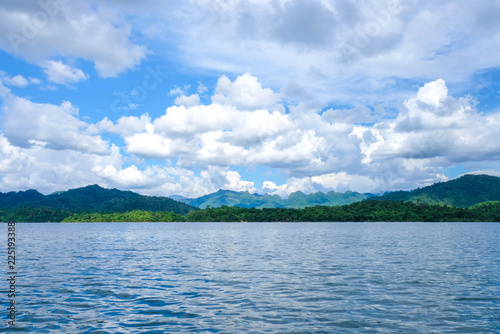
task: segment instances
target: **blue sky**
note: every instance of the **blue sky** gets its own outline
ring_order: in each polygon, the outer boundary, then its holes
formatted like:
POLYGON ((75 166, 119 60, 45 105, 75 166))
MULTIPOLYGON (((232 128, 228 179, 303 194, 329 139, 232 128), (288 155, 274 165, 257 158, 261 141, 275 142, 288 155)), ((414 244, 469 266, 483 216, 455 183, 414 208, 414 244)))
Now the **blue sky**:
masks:
POLYGON ((0 3, 0 192, 33 188, 45 193, 93 184, 153 195, 196 197, 222 189, 277 194, 286 198, 292 191, 343 191, 378 192, 419 187, 471 173, 500 174, 500 21, 500 4, 492 1, 439 1, 261 0, 110 1, 22 0, 0 3))

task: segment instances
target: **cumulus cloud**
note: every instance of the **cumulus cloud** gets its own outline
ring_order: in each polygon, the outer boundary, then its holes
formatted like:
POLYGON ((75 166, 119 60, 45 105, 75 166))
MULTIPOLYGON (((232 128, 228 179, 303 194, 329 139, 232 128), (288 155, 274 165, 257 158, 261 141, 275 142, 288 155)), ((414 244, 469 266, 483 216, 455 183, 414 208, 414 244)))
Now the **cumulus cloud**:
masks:
POLYGON ((286 184, 281 185, 277 185, 271 181, 264 181, 263 186, 261 192, 273 195, 277 195, 283 198, 286 198, 292 193, 299 191, 306 193, 309 193, 317 191, 314 182, 312 182, 311 178, 305 177, 299 178, 293 177, 288 179, 286 184))
MULTIPOLYGON (((145 131, 126 137, 127 152, 147 157, 175 158, 179 156, 179 164, 186 166, 229 165, 235 164, 254 165, 262 164, 279 165, 300 161, 302 165, 317 158, 311 152, 323 141, 311 130, 302 131, 290 116, 276 110, 272 111, 265 109, 249 110, 249 104, 229 99, 222 104, 215 98, 217 102, 207 105, 169 107, 164 115, 152 121, 145 131), (308 148, 302 150, 300 146, 308 148)), ((255 77, 243 76, 236 79, 231 91, 233 96, 243 96, 248 86, 236 84, 242 78, 247 79, 256 87, 261 87, 255 77)), ((269 97, 273 97, 259 102, 259 106, 271 109, 276 100, 271 90, 258 88, 257 92, 269 97), (263 104, 267 101, 268 105, 263 104)), ((253 101, 252 109, 258 105, 253 101)))
MULTIPOLYGON (((131 27, 118 12, 103 5, 99 6, 83 1, 72 1, 71 3, 61 0, 35 2, 24 0, 0 6, 0 14, 2 18, 0 25, 0 48, 10 53, 15 54, 30 62, 47 68, 46 62, 55 56, 84 59, 94 63, 97 71, 101 77, 112 77, 139 64, 145 57, 147 53, 146 47, 133 43, 131 27)), ((72 78, 82 78, 81 73, 73 71, 72 78)))
POLYGON ((189 96, 182 94, 175 99, 174 103, 177 105, 182 105, 188 107, 195 106, 193 105, 198 105, 200 102, 200 98, 198 94, 193 94, 189 96))
MULTIPOLYGON (((278 186, 271 181, 265 182, 262 191, 283 195, 297 190, 310 191, 334 189, 343 191, 348 189, 363 192, 377 192, 392 189, 414 187, 446 179, 441 169, 469 161, 495 160, 500 153, 494 139, 500 120, 498 113, 482 114, 477 110, 475 100, 466 97, 458 98, 450 96, 444 80, 438 79, 423 86, 413 96, 406 100, 394 118, 372 118, 372 124, 356 124, 365 115, 373 114, 369 109, 361 107, 349 110, 310 111, 307 106, 291 108, 293 112, 285 114, 278 111, 238 109, 243 106, 236 101, 237 106, 215 103, 187 108, 183 106, 168 108, 165 115, 151 121, 147 131, 126 138, 128 152, 145 157, 158 157, 176 159, 179 166, 189 168, 195 166, 265 166, 281 170, 289 177, 287 184, 278 186)), ((227 183, 236 189, 238 183, 227 183)))
POLYGON ((54 83, 61 84, 67 84, 76 83, 82 80, 88 79, 88 75, 84 73, 81 69, 75 68, 63 63, 62 61, 54 61, 50 60, 43 63, 44 72, 47 76, 49 81, 54 83))
POLYGON ((220 189, 224 189, 236 191, 248 191, 252 193, 257 191, 253 182, 242 180, 240 174, 236 171, 232 171, 225 167, 221 167, 211 166, 200 172, 198 176, 190 170, 179 167, 171 167, 149 166, 142 170, 133 165, 125 168, 118 168, 114 165, 104 166, 100 165, 93 168, 93 172, 100 177, 111 186, 121 188, 130 189, 134 189, 144 194, 168 196, 166 195, 181 195, 187 197, 196 197, 208 194, 220 189))
POLYGON ((2 83, 8 86, 23 87, 24 87, 28 86, 30 82, 23 76, 21 75, 17 75, 13 77, 9 77, 5 72, 1 71, 0 72, 0 84, 2 83))
MULTIPOLYGON (((468 79, 478 70, 498 67, 500 51, 496 46, 500 40, 499 23, 493 19, 500 11, 500 6, 492 2, 448 1, 432 2, 398 1, 290 0, 286 1, 186 1, 176 9, 184 15, 178 17, 172 16, 163 25, 165 30, 172 26, 181 40, 180 48, 186 64, 227 73, 239 74, 250 70, 264 82, 276 87, 295 87, 295 99, 307 96, 326 103, 334 101, 349 105, 354 101, 365 104, 399 101, 411 92, 411 87, 400 83, 417 78, 419 82, 432 81, 438 76, 453 84, 469 80, 470 88, 477 84, 468 79)), ((157 29, 159 39, 165 31, 157 29)))
MULTIPOLYGON (((169 92, 176 102, 161 115, 155 113, 102 120, 94 124, 82 120, 75 105, 70 102, 55 104, 33 102, 27 97, 14 96, 8 88, 40 84, 42 80, 12 73, 0 73, 0 92, 3 102, 0 167, 6 173, 0 184, 5 189, 40 184, 43 189, 64 185, 57 179, 55 165, 62 170, 63 179, 72 185, 93 182, 158 194, 200 195, 222 188, 254 191, 255 184, 237 171, 238 167, 263 166, 279 170, 288 180, 279 186, 269 179, 259 191, 287 195, 294 191, 339 190, 378 191, 419 186, 446 179, 442 171, 461 164, 484 172, 497 166, 500 154, 497 141, 500 118, 498 111, 482 113, 477 101, 471 96, 458 97, 456 92, 480 85, 472 76, 479 70, 498 67, 500 35, 500 5, 492 2, 477 3, 464 0, 433 2, 315 0, 259 1, 176 1, 161 3, 111 2, 50 0, 38 1, 19 0, 0 4, 0 49, 41 67, 51 84, 73 85, 89 78, 86 62, 93 64, 100 77, 112 77, 138 66, 149 53, 143 38, 163 42, 180 55, 185 65, 227 73, 210 89, 199 81, 191 95, 189 85, 174 88, 169 92), (121 136, 120 147, 111 145, 100 137, 105 132, 121 136), (68 179, 72 172, 75 176, 74 182, 68 179), (201 106, 200 98, 210 103, 201 106)), ((494 95, 499 89, 488 82, 486 88, 494 95)), ((147 42, 161 55, 163 46, 147 42)), ((129 109, 138 108, 138 103, 128 103, 129 109)))
POLYGON ((204 85, 203 84, 202 82, 198 82, 198 84, 197 91, 199 95, 203 94, 208 91, 208 87, 204 85))
POLYGON ((236 171, 228 171, 226 174, 226 179, 227 181, 222 188, 225 189, 235 191, 247 191, 251 193, 255 193, 257 190, 254 186, 254 182, 249 181, 245 181, 241 179, 241 175, 236 171))
POLYGON ((95 183, 106 185, 102 178, 97 176, 92 170, 95 166, 104 165, 110 165, 120 166, 122 162, 118 147, 112 147, 108 155, 90 153, 73 150, 58 150, 36 145, 26 148, 13 145, 4 135, 0 135, 0 191, 5 192, 15 190, 36 189, 47 194, 59 190, 80 187, 95 183))
POLYGON ((365 192, 370 189, 380 189, 381 183, 380 179, 375 179, 370 176, 358 175, 354 175, 344 172, 339 173, 323 174, 324 175, 315 176, 311 178, 311 182, 321 185, 325 189, 334 189, 338 191, 348 191, 346 190, 361 192, 365 192))
POLYGON ((238 121, 235 116, 237 112, 234 108, 228 108, 218 105, 212 105, 208 106, 202 105, 186 108, 185 106, 171 107, 167 108, 165 115, 158 118, 153 122, 154 126, 154 132, 167 135, 170 137, 192 137, 210 131, 226 130, 232 127, 234 123, 238 121))
POLYGON ((96 124, 89 127, 89 132, 98 133, 102 131, 107 131, 113 133, 119 134, 124 137, 128 137, 146 130, 147 126, 151 123, 151 118, 148 114, 144 114, 139 117, 133 116, 126 116, 119 118, 116 124, 111 121, 106 117, 100 121, 96 124))
POLYGON ((277 102, 278 98, 270 88, 263 88, 256 77, 247 73, 238 77, 233 83, 225 76, 219 77, 212 100, 215 103, 232 105, 243 110, 254 110, 267 107, 277 102))
POLYGON ((179 87, 176 86, 176 87, 170 90, 169 94, 170 96, 174 96, 178 95, 185 94, 185 91, 179 87))
POLYGON ((31 77, 27 78, 22 75, 19 74, 11 77, 12 76, 7 75, 7 73, 3 71, 0 71, 0 85, 4 85, 8 86, 19 87, 23 88, 26 87, 31 84, 36 85, 38 85, 42 83, 41 79, 31 77))
POLYGON ((488 160, 499 156, 500 149, 494 140, 500 121, 499 113, 481 114, 476 108, 476 101, 469 98, 457 98, 447 95, 447 89, 443 80, 437 80, 427 84, 419 90, 416 96, 406 101, 403 108, 399 113, 396 119, 379 124, 377 130, 381 139, 366 145, 367 149, 374 148, 371 156, 377 159, 400 157, 411 160, 432 159, 441 164, 447 166, 453 163, 459 163, 471 160, 488 160))
POLYGON ((157 134, 146 132, 135 134, 130 137, 125 138, 125 140, 127 147, 126 149, 127 153, 136 154, 148 158, 156 159, 161 158, 174 158, 178 154, 186 150, 186 148, 184 148, 175 141, 157 134))
POLYGON ((85 130, 89 125, 78 118, 78 109, 73 106, 70 102, 64 101, 59 105, 35 103, 27 99, 21 98, 14 95, 9 92, 5 92, 2 96, 4 100, 2 120, 2 131, 6 138, 13 144, 20 147, 27 148, 34 146, 40 146, 58 150, 62 150, 71 149, 79 151, 103 154, 107 153, 109 149, 109 144, 98 136, 85 134, 85 130))
POLYGON ((102 166, 103 165, 93 166, 92 171, 98 176, 122 187, 131 188, 140 188, 146 186, 150 186, 154 184, 155 180, 147 175, 150 173, 140 171, 135 165, 128 167, 124 169, 119 169, 112 165, 102 166))
MULTIPOLYGON (((277 194, 284 197, 295 191, 309 192, 334 190, 339 191, 379 192, 396 189, 409 189, 448 179, 442 171, 458 165, 473 164, 478 171, 486 170, 497 164, 500 154, 497 141, 500 116, 499 112, 481 113, 475 100, 470 97, 455 97, 450 95, 445 80, 439 79, 425 84, 408 97, 392 117, 374 117, 371 109, 360 106, 350 109, 330 109, 324 112, 316 104, 301 104, 289 107, 287 113, 274 109, 279 101, 274 92, 261 88, 256 91, 272 97, 255 109, 237 99, 228 98, 206 105, 168 107, 163 115, 155 118, 149 115, 120 117, 116 122, 106 118, 92 125, 79 119, 77 108, 67 101, 57 105, 36 103, 13 95, 7 87, 0 85, 0 93, 4 101, 0 145, 2 157, 0 169, 8 172, 0 182, 0 187, 27 187, 38 182, 47 190, 63 184, 52 175, 56 172, 49 163, 49 157, 63 170, 66 178, 72 171, 76 176, 73 185, 86 179, 105 185, 157 195, 181 194, 192 198, 221 189, 277 194), (258 166, 275 169, 287 178, 286 183, 278 185, 271 179, 265 179, 261 190, 238 167, 251 168, 258 166), (124 147, 111 146, 99 136, 105 132, 116 134, 123 138, 124 147), (370 123, 358 122, 368 115, 373 115, 370 123), (37 168, 41 171, 31 178, 26 175, 37 168), (45 172, 49 176, 40 181, 45 172)), ((238 78, 224 86, 231 87, 231 96, 240 96, 247 86, 234 85, 238 78)), ((254 78, 248 78, 255 87, 262 87, 254 78)))

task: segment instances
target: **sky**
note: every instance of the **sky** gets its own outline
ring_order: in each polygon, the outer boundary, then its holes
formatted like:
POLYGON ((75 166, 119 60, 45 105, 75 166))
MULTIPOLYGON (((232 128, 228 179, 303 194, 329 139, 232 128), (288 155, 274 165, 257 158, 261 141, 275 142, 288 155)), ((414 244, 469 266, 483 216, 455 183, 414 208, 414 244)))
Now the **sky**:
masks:
POLYGON ((169 1, 19 0, 0 3, 0 192, 36 189, 45 194, 93 184, 132 191, 148 195, 198 197, 221 189, 287 196, 292 192, 347 191, 379 193, 393 190, 412 189, 455 178, 466 173, 500 175, 500 2, 488 0, 402 0, 173 0, 169 1))

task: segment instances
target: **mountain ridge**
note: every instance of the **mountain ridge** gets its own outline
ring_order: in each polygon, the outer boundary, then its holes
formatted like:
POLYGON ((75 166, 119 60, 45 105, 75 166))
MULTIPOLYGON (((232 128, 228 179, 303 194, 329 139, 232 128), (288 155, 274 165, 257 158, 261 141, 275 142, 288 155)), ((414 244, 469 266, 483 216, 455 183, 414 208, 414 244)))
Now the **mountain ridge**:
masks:
POLYGON ((310 206, 320 205, 331 206, 349 204, 373 197, 373 194, 364 194, 348 191, 344 193, 340 193, 332 191, 325 193, 319 192, 308 194, 298 191, 290 194, 288 198, 284 199, 277 195, 266 194, 262 195, 256 193, 252 194, 247 191, 243 192, 239 192, 228 190, 220 189, 216 192, 195 198, 183 198, 175 197, 185 203, 202 209, 207 207, 236 206, 244 208, 303 208, 310 206))
POLYGON ((101 213, 124 212, 135 210, 166 211, 170 211, 180 214, 184 214, 190 211, 199 209, 167 197, 147 196, 138 194, 134 192, 115 189, 107 189, 97 185, 90 185, 84 187, 72 189, 65 191, 53 193, 49 195, 44 195, 35 190, 29 190, 16 192, 0 193, 0 208, 9 209, 32 208, 30 209, 42 208, 46 208, 79 212, 97 212, 101 213))
POLYGON ((467 207, 484 202, 500 200, 500 178, 495 176, 465 174, 458 178, 443 182, 439 182, 428 186, 407 191, 402 190, 385 193, 381 195, 348 191, 342 193, 331 191, 327 193, 317 192, 308 194, 298 191, 290 194, 286 200, 276 195, 264 195, 220 189, 216 192, 195 198, 183 198, 178 200, 191 205, 203 209, 209 206, 213 208, 225 205, 247 208, 303 208, 317 205, 330 206, 345 205, 368 199, 399 201, 418 203, 450 205, 460 207, 467 207))
POLYGON ((61 191, 46 195, 32 189, 15 192, 0 193, 0 209, 19 209, 23 208, 34 209, 46 208, 76 212, 97 212, 101 213, 122 212, 137 210, 162 211, 170 211, 180 214, 208 207, 234 206, 244 208, 290 208, 297 209, 314 206, 338 206, 350 204, 368 199, 396 201, 430 204, 450 205, 460 207, 468 207, 482 203, 500 201, 500 178, 495 176, 467 174, 455 179, 408 191, 399 191, 389 192, 382 195, 366 194, 349 191, 342 193, 331 191, 327 193, 319 192, 308 194, 299 191, 291 194, 286 200, 277 195, 264 194, 264 195, 220 189, 214 193, 191 199, 182 196, 174 195, 174 199, 164 196, 146 196, 128 190, 108 189, 95 185, 61 191))
POLYGON ((375 197, 376 200, 385 200, 410 202, 417 203, 450 205, 460 207, 469 207, 480 203, 500 200, 500 177, 485 175, 476 175, 466 174, 458 178, 444 182, 439 182, 422 188, 418 188, 410 191, 397 191, 388 193, 375 197))

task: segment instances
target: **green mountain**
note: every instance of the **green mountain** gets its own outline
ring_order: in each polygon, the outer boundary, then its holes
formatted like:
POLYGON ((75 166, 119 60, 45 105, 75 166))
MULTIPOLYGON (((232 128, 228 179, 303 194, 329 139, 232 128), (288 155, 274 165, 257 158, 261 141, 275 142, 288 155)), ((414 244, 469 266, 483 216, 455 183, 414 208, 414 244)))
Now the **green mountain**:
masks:
POLYGON ((174 197, 180 201, 195 207, 202 208, 210 207, 233 206, 248 208, 258 208, 279 207, 283 207, 282 199, 278 196, 251 194, 248 192, 239 192, 221 189, 214 193, 192 199, 188 198, 182 198, 179 196, 174 197))
MULTIPOLYGON (((466 175, 456 179, 409 191, 398 191, 378 196, 353 192, 338 193, 334 192, 305 194, 301 192, 292 193, 286 200, 276 195, 262 195, 224 190, 220 190, 212 194, 193 199, 177 196, 178 201, 166 197, 144 196, 133 192, 114 189, 106 189, 95 185, 44 195, 35 190, 0 193, 0 221, 60 221, 75 214, 85 214, 98 213, 101 220, 118 220, 110 215, 134 211, 133 216, 125 216, 119 219, 128 219, 160 221, 180 221, 179 216, 158 215, 157 212, 172 212, 180 216, 206 207, 217 208, 224 206, 255 210, 271 214, 283 211, 287 214, 301 208, 320 207, 335 207, 363 201, 370 198, 377 201, 410 202, 409 204, 429 204, 450 205, 462 208, 468 207, 472 216, 466 216, 466 212, 457 211, 457 215, 465 215, 461 218, 457 216, 452 219, 477 219, 484 221, 498 220, 500 212, 500 178, 486 175, 466 175), (143 212, 156 212, 155 214, 143 212)), ((428 217, 418 218, 412 214, 408 219, 432 219, 428 217)), ((321 218, 308 217, 299 219, 327 219, 321 218)), ((367 206, 353 206, 356 210, 367 206)), ((275 218, 283 221, 287 217, 275 218)), ((407 207, 416 210, 420 209, 413 207, 407 207)), ((244 217, 241 220, 251 220, 244 217)))
POLYGON ((397 191, 378 196, 349 191, 342 193, 331 191, 327 193, 319 192, 308 194, 299 191, 291 194, 287 199, 283 199, 276 195, 261 195, 225 190, 220 190, 214 193, 200 197, 191 199, 180 196, 171 197, 175 199, 195 207, 202 208, 210 207, 215 208, 223 206, 233 206, 245 208, 302 208, 316 206, 334 206, 345 205, 365 200, 371 198, 378 200, 400 201, 418 203, 451 205, 459 207, 468 207, 482 202, 493 201, 500 201, 500 178, 486 175, 465 175, 457 179, 434 184, 430 186, 409 191, 397 191))
POLYGON ((451 205, 459 207, 469 207, 483 202, 496 201, 500 201, 500 178, 487 175, 465 175, 460 178, 445 182, 437 183, 423 188, 419 188, 411 191, 399 191, 388 193, 374 199, 381 200, 400 201, 418 203, 451 205))
POLYGON ((4 193, 0 193, 0 208, 11 208, 24 203, 33 202, 44 199, 44 195, 35 190, 25 190, 27 191, 12 192, 4 193))
POLYGON ((213 208, 224 206, 233 206, 245 208, 302 208, 319 205, 330 206, 349 204, 363 200, 374 196, 370 194, 363 194, 352 192, 339 193, 332 191, 325 194, 320 192, 309 194, 305 194, 299 191, 291 194, 288 199, 283 199, 277 195, 265 195, 251 194, 248 192, 239 192, 227 190, 218 190, 220 191, 200 197, 192 199, 175 196, 178 200, 195 207, 204 208, 209 206, 213 208))
POLYGON ((318 205, 325 206, 336 206, 350 204, 364 200, 375 196, 371 194, 363 194, 355 192, 348 191, 344 193, 340 193, 332 191, 325 193, 320 192, 312 193, 307 195, 302 192, 298 191, 290 195, 286 202, 286 207, 291 208, 302 208, 314 206, 318 205))
POLYGON ((0 193, 0 208, 6 209, 39 208, 71 211, 72 212, 94 212, 101 213, 124 212, 136 210, 155 211, 170 211, 180 214, 184 214, 198 209, 166 197, 145 196, 129 191, 123 191, 115 189, 106 189, 96 185, 91 185, 85 187, 73 189, 67 191, 54 193, 46 196, 34 190, 30 190, 17 192, 11 192, 4 194, 0 193))

